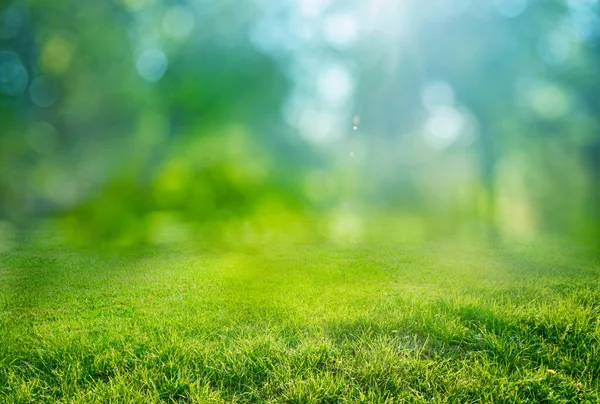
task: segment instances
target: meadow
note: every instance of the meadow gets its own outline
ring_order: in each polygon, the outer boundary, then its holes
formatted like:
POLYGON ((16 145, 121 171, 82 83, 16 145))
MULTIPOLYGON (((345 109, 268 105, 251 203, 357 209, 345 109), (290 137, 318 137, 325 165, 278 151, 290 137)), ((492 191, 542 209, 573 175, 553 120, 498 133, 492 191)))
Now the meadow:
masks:
POLYGON ((104 251, 46 242, 26 242, 0 254, 0 403, 114 403, 191 402, 332 403, 336 402, 419 403, 600 403, 600 261, 595 250, 559 241, 506 244, 429 242, 411 243, 368 241, 338 244, 321 240, 312 242, 273 242, 231 246, 179 244, 104 251))
POLYGON ((0 0, 0 404, 36 403, 549 403, 600 404, 600 0, 291 0, 130 0, 84 1, 0 0))

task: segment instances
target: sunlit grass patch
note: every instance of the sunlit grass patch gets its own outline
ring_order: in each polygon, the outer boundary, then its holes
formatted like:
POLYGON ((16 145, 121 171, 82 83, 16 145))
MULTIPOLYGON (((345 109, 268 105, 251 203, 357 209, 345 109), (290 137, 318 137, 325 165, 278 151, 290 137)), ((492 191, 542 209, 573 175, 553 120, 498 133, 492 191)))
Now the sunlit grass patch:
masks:
POLYGON ((374 242, 351 244, 287 244, 249 245, 238 248, 175 246, 105 253, 62 247, 20 247, 0 256, 0 394, 4 402, 212 402, 586 402, 600 401, 600 295, 598 291, 600 268, 593 251, 575 247, 550 245, 489 247, 481 245, 460 246, 432 243, 413 245, 374 242))

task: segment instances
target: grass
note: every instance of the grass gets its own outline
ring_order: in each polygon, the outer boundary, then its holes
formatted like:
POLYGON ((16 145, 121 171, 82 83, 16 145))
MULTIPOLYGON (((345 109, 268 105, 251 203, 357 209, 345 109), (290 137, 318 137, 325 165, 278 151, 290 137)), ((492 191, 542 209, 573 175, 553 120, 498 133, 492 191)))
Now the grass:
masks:
POLYGON ((0 254, 0 402, 116 402, 283 402, 296 403, 347 402, 482 403, 600 403, 600 263, 597 253, 586 248, 552 243, 495 247, 425 243, 418 245, 366 242, 349 245, 319 244, 250 245, 234 248, 168 246, 104 253, 45 243, 31 243, 0 254))

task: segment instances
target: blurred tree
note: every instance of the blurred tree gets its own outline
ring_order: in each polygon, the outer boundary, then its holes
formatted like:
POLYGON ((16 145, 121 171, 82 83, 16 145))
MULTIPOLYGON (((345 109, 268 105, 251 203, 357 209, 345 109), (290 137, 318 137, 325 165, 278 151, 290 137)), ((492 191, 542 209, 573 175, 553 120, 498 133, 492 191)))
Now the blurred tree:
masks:
POLYGON ((313 211, 328 215, 332 209, 345 213, 349 205, 382 206, 400 213, 410 212, 426 218, 432 234, 484 227, 491 236, 552 232, 600 238, 600 155, 599 100, 598 3, 588 0, 387 1, 297 1, 281 4, 267 2, 126 0, 90 3, 15 1, 0 6, 0 217, 19 224, 54 215, 79 238, 119 239, 128 244, 150 239, 158 222, 223 223, 286 209, 299 213, 313 211))

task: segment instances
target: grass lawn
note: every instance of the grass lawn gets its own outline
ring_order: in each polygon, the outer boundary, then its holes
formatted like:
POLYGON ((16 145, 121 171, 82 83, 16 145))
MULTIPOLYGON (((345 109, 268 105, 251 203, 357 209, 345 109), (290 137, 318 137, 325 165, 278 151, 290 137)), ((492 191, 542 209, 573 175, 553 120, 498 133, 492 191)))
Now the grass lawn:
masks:
POLYGON ((145 247, 135 250, 105 253, 35 242, 0 254, 0 402, 121 402, 125 403, 176 402, 405 402, 600 403, 600 262, 594 250, 554 242, 496 247, 439 243, 405 244, 369 242, 347 245, 329 243, 248 245, 238 248, 182 246, 145 247))

